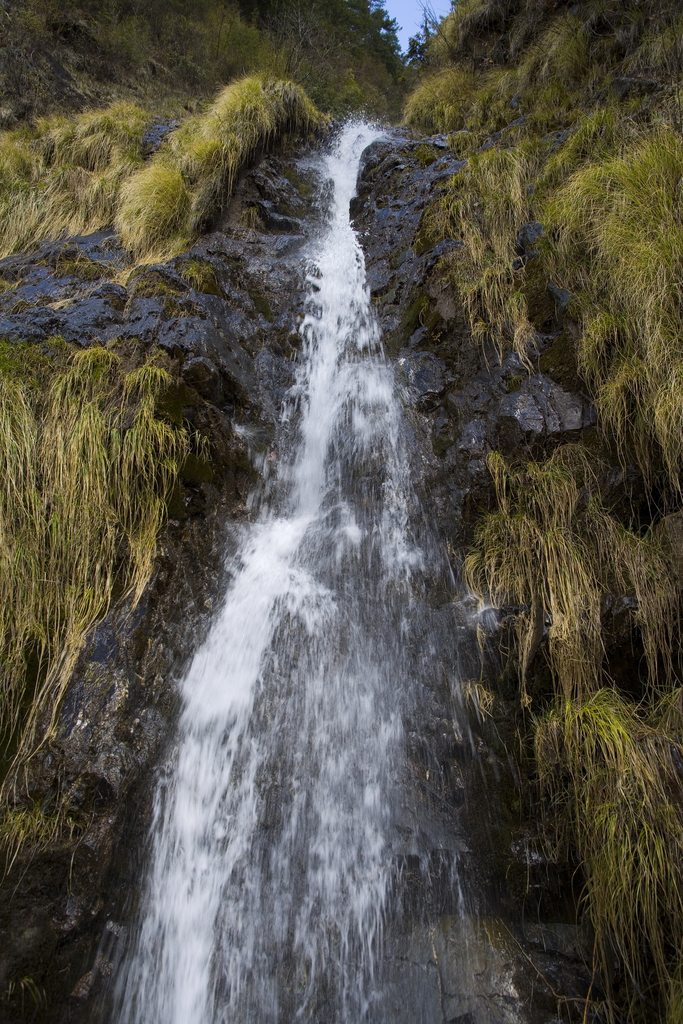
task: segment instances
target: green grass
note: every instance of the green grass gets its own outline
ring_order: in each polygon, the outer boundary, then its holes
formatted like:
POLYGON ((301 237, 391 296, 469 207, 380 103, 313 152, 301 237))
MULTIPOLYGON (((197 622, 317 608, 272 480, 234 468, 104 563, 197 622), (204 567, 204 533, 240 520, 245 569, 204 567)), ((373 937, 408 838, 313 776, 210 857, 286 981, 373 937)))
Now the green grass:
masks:
POLYGON ((63 356, 62 363, 36 377, 15 366, 15 372, 0 373, 0 458, 4 467, 0 491, 0 727, 4 739, 18 750, 16 764, 26 760, 54 728, 62 696, 89 628, 106 613, 115 593, 135 605, 151 573, 158 530, 164 520, 167 501, 191 442, 186 428, 175 428, 155 414, 156 406, 173 380, 165 367, 149 363, 126 372, 119 358, 109 350, 95 348, 63 356), (38 664, 38 678, 32 690, 28 685, 27 660, 29 653, 38 664))

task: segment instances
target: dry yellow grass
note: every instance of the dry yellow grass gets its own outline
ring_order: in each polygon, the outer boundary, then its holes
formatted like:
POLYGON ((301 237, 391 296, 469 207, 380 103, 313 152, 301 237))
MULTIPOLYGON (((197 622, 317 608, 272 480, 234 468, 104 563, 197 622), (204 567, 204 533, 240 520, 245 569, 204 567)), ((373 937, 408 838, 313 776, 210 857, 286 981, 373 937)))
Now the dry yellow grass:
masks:
POLYGON ((147 164, 141 157, 142 136, 151 119, 149 114, 131 104, 119 103, 105 110, 87 112, 71 119, 41 119, 33 132, 23 129, 0 133, 0 256, 28 249, 43 239, 83 234, 114 225, 135 257, 177 253, 213 220, 228 197, 240 168, 262 150, 266 150, 288 135, 305 135, 327 123, 299 88, 289 82, 249 77, 228 85, 204 114, 188 118, 147 164))
POLYGON ((175 428, 155 415, 156 400, 170 382, 167 370, 149 364, 124 374, 119 359, 109 350, 95 348, 76 353, 66 368, 55 371, 46 387, 0 373, 0 460, 4 468, 0 490, 0 724, 4 738, 12 738, 20 761, 28 757, 49 732, 87 630, 107 612, 115 588, 135 604, 151 572, 157 533, 165 515, 166 501, 190 442, 187 430, 175 428), (29 694, 26 666, 29 655, 38 666, 37 679, 29 694))
POLYGON ((651 483, 663 467, 674 490, 680 493, 683 468, 683 332, 681 328, 680 283, 683 277, 683 140, 677 132, 661 129, 642 136, 619 154, 592 161, 569 177, 545 203, 543 214, 553 230, 547 256, 551 273, 560 284, 576 293, 582 328, 578 352, 580 366, 593 389, 604 429, 635 454, 646 480, 651 483))
POLYGON ((497 452, 487 460, 495 482, 498 511, 483 516, 477 528, 475 545, 465 562, 466 579, 475 592, 489 595, 494 606, 520 607, 516 620, 517 647, 523 703, 530 703, 526 691, 527 673, 547 628, 547 657, 558 692, 568 700, 582 700, 603 686, 605 652, 600 602, 607 593, 633 593, 636 598, 635 622, 642 634, 652 689, 667 684, 672 677, 678 625, 678 586, 675 571, 657 539, 639 536, 624 528, 601 504, 597 483, 595 459, 583 447, 574 444, 561 446, 545 463, 528 462, 517 468, 510 468, 497 452))

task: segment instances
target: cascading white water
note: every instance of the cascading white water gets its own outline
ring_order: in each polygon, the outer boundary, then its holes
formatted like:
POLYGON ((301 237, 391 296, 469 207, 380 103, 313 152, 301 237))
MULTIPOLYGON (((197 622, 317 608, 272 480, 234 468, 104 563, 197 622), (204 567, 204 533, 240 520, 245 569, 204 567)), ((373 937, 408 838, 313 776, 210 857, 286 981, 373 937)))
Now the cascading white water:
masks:
POLYGON ((273 1024, 298 1019, 320 1019, 329 1024, 356 1024, 372 1017, 379 989, 375 968, 380 947, 391 860, 389 847, 403 743, 397 695, 404 682, 402 639, 409 602, 410 578, 420 559, 408 531, 410 496, 392 373, 382 359, 365 281, 363 255, 348 217, 360 154, 377 133, 366 126, 347 126, 322 171, 335 187, 330 220, 311 260, 310 293, 302 331, 305 356, 288 410, 298 429, 296 452, 279 467, 281 499, 277 515, 265 508, 245 533, 225 605, 184 680, 176 752, 156 795, 152 855, 137 940, 120 970, 116 1024, 273 1024))

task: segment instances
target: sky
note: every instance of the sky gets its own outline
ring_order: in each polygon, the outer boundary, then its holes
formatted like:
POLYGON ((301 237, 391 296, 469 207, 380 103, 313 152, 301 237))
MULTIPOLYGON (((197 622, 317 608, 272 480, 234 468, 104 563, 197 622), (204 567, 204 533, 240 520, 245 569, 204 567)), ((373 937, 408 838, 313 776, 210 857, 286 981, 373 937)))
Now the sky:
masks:
MULTIPOLYGON (((423 22, 423 6, 419 0, 385 0, 385 6, 391 18, 395 18, 401 27, 398 33, 398 37, 402 50, 406 50, 408 46, 408 39, 417 33, 423 22)), ((448 13, 451 7, 450 0, 430 0, 428 5, 438 17, 448 13)))

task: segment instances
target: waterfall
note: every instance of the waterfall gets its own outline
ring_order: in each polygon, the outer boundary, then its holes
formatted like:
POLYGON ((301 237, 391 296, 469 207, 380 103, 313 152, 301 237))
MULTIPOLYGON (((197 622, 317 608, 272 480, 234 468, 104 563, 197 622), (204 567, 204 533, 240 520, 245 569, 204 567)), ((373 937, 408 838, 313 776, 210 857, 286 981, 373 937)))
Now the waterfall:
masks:
POLYGON ((176 745, 155 797, 152 847, 137 933, 116 980, 117 1024, 267 1024, 301 1019, 347 1024, 378 1019, 381 988, 379 965, 390 889, 395 826, 401 798, 399 779, 405 757, 400 695, 409 684, 403 646, 410 627, 411 594, 424 559, 409 526, 415 500, 409 485, 401 415, 390 367, 384 361, 366 287, 363 254, 348 217, 361 153, 378 133, 357 123, 346 127, 321 169, 333 188, 329 217, 311 253, 299 375, 286 406, 282 432, 295 439, 279 460, 276 484, 244 532, 223 606, 184 679, 176 745))

